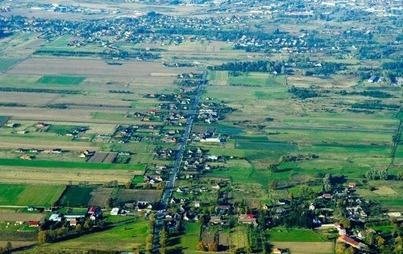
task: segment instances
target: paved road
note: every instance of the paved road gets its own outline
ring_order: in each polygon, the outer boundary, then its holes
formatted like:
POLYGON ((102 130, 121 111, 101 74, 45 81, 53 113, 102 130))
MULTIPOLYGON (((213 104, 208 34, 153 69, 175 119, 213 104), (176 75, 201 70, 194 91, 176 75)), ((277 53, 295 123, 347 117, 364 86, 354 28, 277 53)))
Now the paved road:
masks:
MULTIPOLYGON (((197 115, 199 106, 200 99, 203 88, 207 84, 206 76, 206 72, 204 72, 201 82, 197 88, 195 96, 191 106, 190 113, 186 123, 184 134, 182 140, 179 144, 179 149, 172 169, 161 199, 160 201, 161 209, 166 209, 175 187, 175 181, 179 172, 180 166, 182 162, 185 149, 189 140, 190 135, 194 120, 197 115)), ((158 216, 158 213, 156 217, 154 235, 153 248, 152 253, 159 253, 159 235, 164 226, 163 220, 163 216, 158 216)))

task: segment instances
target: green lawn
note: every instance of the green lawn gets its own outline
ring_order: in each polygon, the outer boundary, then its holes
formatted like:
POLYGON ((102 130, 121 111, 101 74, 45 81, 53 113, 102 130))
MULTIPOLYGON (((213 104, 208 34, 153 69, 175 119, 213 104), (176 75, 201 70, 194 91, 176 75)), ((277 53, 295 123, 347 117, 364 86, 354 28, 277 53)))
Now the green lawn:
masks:
POLYGON ((49 84, 68 85, 78 85, 82 83, 85 79, 85 77, 75 76, 62 76, 44 75, 46 76, 42 76, 39 80, 36 81, 37 84, 49 84))
POLYGON ((62 194, 65 189, 65 186, 39 185, 13 184, 0 184, 0 205, 11 205, 24 206, 28 205, 45 206, 52 206, 59 198, 62 194))

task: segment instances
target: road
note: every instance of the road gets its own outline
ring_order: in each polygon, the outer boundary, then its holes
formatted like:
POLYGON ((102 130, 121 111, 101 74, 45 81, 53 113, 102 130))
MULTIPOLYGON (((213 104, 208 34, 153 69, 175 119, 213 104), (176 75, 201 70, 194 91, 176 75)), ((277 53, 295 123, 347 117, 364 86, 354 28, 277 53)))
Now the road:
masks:
MULTIPOLYGON (((204 72, 200 84, 198 85, 194 99, 191 105, 190 113, 185 126, 185 130, 183 135, 182 140, 179 144, 179 149, 172 169, 160 201, 160 209, 166 209, 175 187, 175 182, 181 166, 183 159, 183 157, 190 135, 195 117, 196 117, 198 112, 200 99, 203 88, 207 84, 206 76, 207 72, 204 72)), ((153 245, 152 253, 159 253, 159 236, 164 224, 163 221, 164 217, 157 215, 155 225, 153 245)))

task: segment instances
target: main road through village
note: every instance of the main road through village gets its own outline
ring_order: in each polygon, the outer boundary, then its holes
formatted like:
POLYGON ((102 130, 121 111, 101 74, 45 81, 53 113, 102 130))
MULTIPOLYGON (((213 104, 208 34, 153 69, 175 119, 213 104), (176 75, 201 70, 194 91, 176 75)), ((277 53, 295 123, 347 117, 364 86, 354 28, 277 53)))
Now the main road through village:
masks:
MULTIPOLYGON (((198 85, 194 98, 192 102, 188 118, 185 126, 185 130, 181 142, 178 144, 179 148, 176 158, 168 179, 160 201, 160 209, 166 209, 173 192, 178 172, 182 163, 183 157, 190 135, 194 120, 197 115, 199 107, 200 98, 202 93, 203 87, 207 84, 206 76, 206 72, 203 72, 202 78, 198 85)), ((157 214, 155 222, 152 253, 159 254, 160 240, 160 233, 163 229, 164 225, 163 221, 164 217, 157 214)))

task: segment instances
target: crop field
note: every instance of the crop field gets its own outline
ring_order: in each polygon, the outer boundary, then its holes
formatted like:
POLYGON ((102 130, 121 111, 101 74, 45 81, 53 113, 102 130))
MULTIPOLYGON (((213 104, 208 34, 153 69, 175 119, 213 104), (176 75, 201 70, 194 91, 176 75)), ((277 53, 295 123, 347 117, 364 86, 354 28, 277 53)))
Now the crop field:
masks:
POLYGON ((113 163, 117 155, 117 153, 110 153, 96 152, 88 161, 88 162, 93 163, 113 163))
POLYGON ((112 188, 96 188, 98 189, 94 189, 90 194, 90 198, 88 202, 88 206, 95 206, 104 207, 108 207, 109 205, 110 198, 112 198, 112 193, 113 195, 114 189, 112 188))
POLYGON ((334 253, 334 243, 328 242, 275 242, 271 242, 275 247, 282 248, 287 248, 289 249, 291 253, 302 254, 327 254, 334 253))
POLYGON ((21 213, 9 210, 4 210, 0 211, 0 226, 1 230, 6 230, 7 228, 7 231, 14 230, 12 227, 8 227, 11 229, 4 227, 4 222, 14 222, 21 221, 25 222, 30 221, 39 221, 43 219, 44 215, 45 214, 31 213, 21 213))
POLYGON ((39 185, 13 184, 0 184, 0 205, 7 205, 26 206, 30 205, 37 206, 52 206, 59 198, 65 189, 65 186, 39 185))
POLYGON ((120 189, 117 194, 116 197, 118 203, 121 203, 133 201, 138 201, 155 202, 159 199, 162 193, 161 191, 157 190, 144 190, 124 189, 120 189))
POLYGON ((13 66, 13 65, 17 64, 19 60, 17 59, 4 58, 0 58, 0 73, 1 73, 7 70, 13 66))
MULTIPOLYGON (((43 184, 47 184, 54 185, 63 184, 63 185, 71 183, 77 184, 81 182, 87 182, 93 184, 104 184, 116 180, 120 184, 124 184, 128 182, 136 175, 140 175, 144 173, 144 171, 128 170, 116 170, 110 169, 106 170, 82 169, 73 170, 69 167, 64 169, 59 167, 53 168, 16 167, 16 168, 10 171, 10 167, 4 166, 0 166, 0 171, 1 177, 0 182, 4 183, 43 184)), ((104 166, 108 164, 100 164, 104 166)))
POLYGON ((84 187, 82 186, 68 186, 60 199, 58 200, 58 204, 61 205, 68 207, 82 207, 87 206, 87 204, 91 197, 91 193, 96 188, 87 186, 84 187))
POLYGON ((230 233, 230 238, 229 236, 230 242, 230 246, 234 249, 242 248, 246 248, 249 246, 248 237, 248 228, 244 226, 239 226, 235 228, 235 230, 230 233))
POLYGON ((295 241, 302 242, 320 242, 324 241, 323 237, 319 234, 311 230, 305 229, 288 229, 281 227, 277 227, 270 229, 268 232, 269 236, 269 240, 275 242, 290 242, 288 241, 295 242, 295 241))
POLYGON ((35 83, 40 84, 50 84, 69 85, 78 85, 82 83, 85 79, 85 77, 67 76, 58 76, 46 75, 42 77, 35 83))

